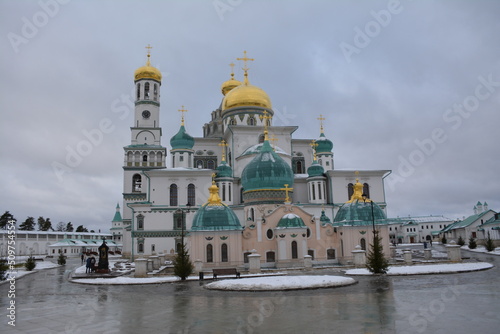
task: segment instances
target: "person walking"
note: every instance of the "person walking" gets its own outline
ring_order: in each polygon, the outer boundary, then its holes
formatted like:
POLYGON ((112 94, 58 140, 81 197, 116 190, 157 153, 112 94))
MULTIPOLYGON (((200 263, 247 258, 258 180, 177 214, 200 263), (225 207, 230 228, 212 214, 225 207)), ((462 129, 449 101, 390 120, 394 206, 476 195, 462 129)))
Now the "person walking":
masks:
POLYGON ((86 261, 86 273, 90 273, 91 271, 91 259, 89 256, 86 261))

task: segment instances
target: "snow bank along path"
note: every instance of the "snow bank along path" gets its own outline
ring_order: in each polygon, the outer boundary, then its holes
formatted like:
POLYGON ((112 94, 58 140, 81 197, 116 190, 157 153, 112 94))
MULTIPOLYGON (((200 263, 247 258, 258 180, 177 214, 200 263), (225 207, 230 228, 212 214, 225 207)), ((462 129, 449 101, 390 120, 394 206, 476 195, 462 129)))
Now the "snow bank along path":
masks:
POLYGON ((308 289, 336 287, 354 284, 357 282, 353 279, 348 277, 320 275, 312 275, 310 276, 282 276, 264 277, 250 278, 234 279, 219 281, 207 284, 204 288, 218 290, 243 291, 263 291, 286 290, 308 289))
MULTIPOLYGON (((493 267, 493 265, 488 263, 482 262, 475 263, 462 263, 448 264, 426 265, 400 266, 390 266, 387 275, 406 275, 429 274, 435 274, 454 273, 474 271, 489 269, 493 267)), ((366 269, 352 269, 345 272, 348 275, 371 275, 373 274, 366 269)))

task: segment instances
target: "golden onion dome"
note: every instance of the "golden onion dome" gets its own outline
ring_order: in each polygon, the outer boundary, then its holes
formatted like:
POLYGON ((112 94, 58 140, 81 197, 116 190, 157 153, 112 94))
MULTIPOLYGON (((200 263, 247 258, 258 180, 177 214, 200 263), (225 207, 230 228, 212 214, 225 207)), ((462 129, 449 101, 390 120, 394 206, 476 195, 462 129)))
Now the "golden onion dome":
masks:
POLYGON ((156 80, 161 82, 162 76, 161 71, 156 68, 150 65, 150 54, 147 55, 147 60, 146 65, 139 68, 135 71, 134 76, 134 81, 136 81, 142 79, 151 79, 156 80))
POLYGON ((230 91, 234 88, 235 88, 241 85, 243 83, 239 82, 241 81, 235 80, 232 76, 231 79, 224 82, 221 86, 221 91, 224 96, 230 91))
POLYGON ((245 83, 231 90, 226 94, 222 104, 222 111, 236 107, 243 106, 256 106, 264 108, 272 109, 271 101, 268 95, 265 91, 258 87, 245 82, 245 83))

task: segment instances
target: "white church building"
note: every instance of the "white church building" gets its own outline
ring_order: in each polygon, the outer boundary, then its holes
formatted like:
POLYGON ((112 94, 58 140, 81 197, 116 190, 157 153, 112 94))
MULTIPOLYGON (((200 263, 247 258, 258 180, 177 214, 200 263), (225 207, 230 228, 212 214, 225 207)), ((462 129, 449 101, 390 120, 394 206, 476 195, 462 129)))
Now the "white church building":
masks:
POLYGON ((150 64, 150 53, 145 66, 137 69, 134 74, 135 96, 135 112, 130 144, 124 147, 123 182, 123 215, 114 216, 112 230, 115 240, 123 244, 123 255, 132 259, 162 253, 173 256, 179 248, 183 236, 192 260, 201 260, 204 267, 243 266, 252 252, 261 254, 261 266, 276 267, 298 264, 309 254, 316 263, 336 263, 349 260, 356 245, 370 245, 373 235, 372 230, 374 225, 382 237, 385 253, 389 253, 389 232, 386 220, 386 203, 383 179, 390 174, 390 170, 336 170, 333 145, 323 127, 323 117, 319 115, 320 129, 309 138, 294 138, 298 126, 273 126, 273 111, 271 99, 264 90, 250 83, 248 63, 251 59, 244 52, 243 63, 244 76, 242 81, 236 80, 233 73, 221 86, 221 104, 207 118, 202 137, 190 136, 184 117, 185 107, 180 108, 182 115, 177 133, 165 134, 160 126, 160 116, 173 119, 178 112, 174 110, 160 110, 162 73, 150 64), (168 135, 170 147, 165 146, 163 135, 168 135))

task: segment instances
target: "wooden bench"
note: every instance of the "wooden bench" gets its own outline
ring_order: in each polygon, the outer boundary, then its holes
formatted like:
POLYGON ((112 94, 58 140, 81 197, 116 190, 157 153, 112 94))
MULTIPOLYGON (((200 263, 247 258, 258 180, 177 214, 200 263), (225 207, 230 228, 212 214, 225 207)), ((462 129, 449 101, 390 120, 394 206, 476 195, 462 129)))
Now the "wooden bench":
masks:
POLYGON ((217 279, 217 276, 220 275, 236 275, 236 278, 240 278, 240 272, 238 272, 236 268, 222 268, 218 269, 213 269, 213 279, 217 279))

